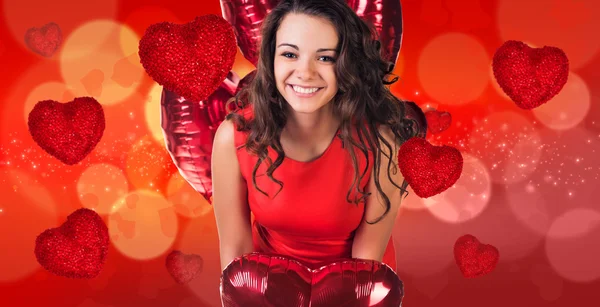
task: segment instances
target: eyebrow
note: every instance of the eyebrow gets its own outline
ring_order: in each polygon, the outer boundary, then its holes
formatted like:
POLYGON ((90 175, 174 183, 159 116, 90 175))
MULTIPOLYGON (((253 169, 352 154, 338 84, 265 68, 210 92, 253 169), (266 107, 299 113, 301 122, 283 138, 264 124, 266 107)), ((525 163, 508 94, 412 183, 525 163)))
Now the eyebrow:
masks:
MULTIPOLYGON (((299 47, 295 45, 286 43, 283 43, 279 45, 278 44, 277 48, 284 46, 288 46, 293 48, 297 50, 299 50, 299 47)), ((331 51, 338 52, 338 50, 334 48, 320 48, 316 50, 318 51, 316 52, 331 51)))

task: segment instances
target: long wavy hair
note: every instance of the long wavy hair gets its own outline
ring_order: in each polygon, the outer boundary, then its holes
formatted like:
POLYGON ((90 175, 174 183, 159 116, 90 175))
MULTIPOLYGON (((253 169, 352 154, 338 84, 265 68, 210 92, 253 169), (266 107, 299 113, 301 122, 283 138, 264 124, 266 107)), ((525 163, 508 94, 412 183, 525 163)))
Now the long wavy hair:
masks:
POLYGON ((398 151, 392 150, 392 145, 396 149, 405 141, 417 135, 417 123, 405 117, 406 104, 391 93, 387 86, 397 81, 397 77, 390 81, 387 77, 391 74, 394 64, 385 60, 387 55, 383 54, 378 35, 373 25, 367 23, 357 16, 343 0, 282 0, 268 15, 262 23, 259 57, 254 77, 229 103, 235 103, 235 109, 226 116, 226 120, 233 119, 238 131, 249 131, 247 141, 237 149, 245 148, 248 152, 257 156, 258 160, 252 172, 252 181, 255 188, 263 194, 269 196, 256 185, 256 173, 261 163, 266 160, 268 163, 267 176, 281 187, 278 192, 283 188, 283 182, 273 178, 273 172, 284 161, 284 153, 280 140, 281 132, 287 121, 288 104, 276 88, 274 72, 274 61, 276 45, 276 33, 285 16, 292 13, 324 18, 332 23, 337 32, 339 41, 338 47, 339 55, 335 63, 335 71, 338 87, 338 91, 331 102, 334 115, 341 119, 340 134, 344 146, 349 152, 353 163, 354 175, 353 183, 347 195, 347 201, 357 205, 371 195, 360 188, 360 183, 369 167, 373 167, 375 184, 385 203, 386 209, 383 215, 373 222, 367 222, 373 224, 378 222, 386 216, 391 207, 389 199, 382 190, 379 181, 379 167, 384 153, 387 158, 388 177, 401 193, 408 193, 406 180, 399 186, 389 174, 398 172, 398 167, 391 157, 381 151, 379 139, 387 148, 387 152, 396 155, 398 151), (395 135, 395 144, 389 144, 376 128, 379 123, 389 126, 395 135), (366 168, 359 172, 354 146, 366 157, 366 168), (251 103, 254 111, 253 118, 246 120, 238 111, 244 108, 251 103), (277 154, 276 160, 272 161, 268 154, 268 147, 273 148, 277 154), (358 192, 354 200, 350 200, 352 188, 358 192), (373 153, 374 163, 370 166, 369 151, 373 153), (357 132, 358 140, 352 138, 352 128, 357 132))

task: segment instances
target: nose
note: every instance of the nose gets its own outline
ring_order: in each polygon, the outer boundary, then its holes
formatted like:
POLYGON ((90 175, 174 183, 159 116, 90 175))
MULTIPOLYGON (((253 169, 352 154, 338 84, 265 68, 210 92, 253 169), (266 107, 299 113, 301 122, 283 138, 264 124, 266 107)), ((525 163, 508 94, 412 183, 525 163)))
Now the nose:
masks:
POLYGON ((315 78, 317 73, 314 61, 305 57, 305 58, 297 62, 299 64, 296 68, 296 75, 299 79, 304 80, 310 80, 315 78))

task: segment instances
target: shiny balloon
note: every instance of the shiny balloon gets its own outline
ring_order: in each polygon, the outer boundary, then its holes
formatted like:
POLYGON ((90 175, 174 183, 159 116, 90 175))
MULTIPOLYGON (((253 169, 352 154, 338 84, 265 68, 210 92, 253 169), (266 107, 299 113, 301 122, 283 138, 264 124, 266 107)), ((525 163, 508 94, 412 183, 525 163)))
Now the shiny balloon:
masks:
POLYGON ((258 61, 259 48, 259 44, 261 36, 260 29, 262 22, 266 16, 279 2, 279 0, 221 0, 221 8, 223 17, 233 26, 239 48, 246 59, 256 66, 258 61))
POLYGON ((400 306, 404 295, 403 283, 391 268, 385 264, 376 261, 356 259, 342 259, 321 265, 316 269, 311 269, 301 262, 282 255, 269 255, 255 252, 234 259, 224 270, 221 276, 221 283, 220 288, 223 307, 261 306, 312 307, 339 306, 352 306, 395 307, 400 306))
MULTIPOLYGON (((265 17, 279 2, 279 0, 221 0, 222 16, 233 26, 236 36, 238 45, 246 59, 256 66, 258 59, 259 47, 261 35, 260 28, 265 17)), ((358 16, 374 25, 379 35, 383 50, 385 51, 387 60, 393 63, 396 62, 401 47, 403 28, 403 22, 401 5, 400 0, 346 0, 347 3, 358 16)))
POLYGON ((380 37, 382 48, 385 52, 386 58, 389 62, 395 63, 400 52, 403 34, 403 21, 401 4, 401 0, 346 0, 347 3, 358 16, 374 25, 380 37))
POLYGON ((210 201, 212 193, 211 159, 213 142, 216 130, 227 114, 226 103, 234 94, 240 79, 235 72, 231 71, 216 91, 211 94, 205 101, 191 101, 173 92, 163 89, 161 97, 161 125, 165 141, 166 147, 181 175, 194 189, 210 201))

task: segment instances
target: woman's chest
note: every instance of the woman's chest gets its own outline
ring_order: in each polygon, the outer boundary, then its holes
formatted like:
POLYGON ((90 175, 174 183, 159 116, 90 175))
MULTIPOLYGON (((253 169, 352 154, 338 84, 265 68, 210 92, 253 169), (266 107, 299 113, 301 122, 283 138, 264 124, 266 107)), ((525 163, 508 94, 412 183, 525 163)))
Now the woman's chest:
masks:
MULTIPOLYGON (((256 179, 257 187, 266 192, 268 196, 263 194, 254 187, 251 180, 248 185, 248 199, 250 207, 257 221, 264 226, 275 231, 306 236, 333 237, 345 237, 359 226, 364 212, 364 204, 359 202, 358 206, 352 202, 357 194, 356 187, 353 187, 353 167, 341 164, 336 167, 330 164, 327 168, 315 166, 314 168, 306 167, 298 168, 292 163, 281 165, 273 174, 275 179, 282 181, 283 187, 280 191, 280 186, 265 175, 257 175, 256 179)), ((364 184, 360 186, 364 188, 364 184)))

